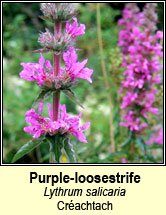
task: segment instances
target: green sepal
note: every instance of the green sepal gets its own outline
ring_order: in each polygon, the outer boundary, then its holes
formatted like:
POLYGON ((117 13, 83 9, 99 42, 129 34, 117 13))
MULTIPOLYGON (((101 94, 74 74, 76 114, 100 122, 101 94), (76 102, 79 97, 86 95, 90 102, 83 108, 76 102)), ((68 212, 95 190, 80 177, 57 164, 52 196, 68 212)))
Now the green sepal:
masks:
POLYGON ((46 136, 47 141, 48 140, 50 147, 50 163, 60 163, 60 159, 62 155, 62 152, 63 144, 65 136, 56 134, 56 135, 51 136, 49 135, 46 136))
POLYGON ((17 152, 14 156, 12 160, 12 163, 16 162, 17 160, 21 158, 25 155, 30 152, 41 144, 44 140, 43 138, 39 138, 37 139, 33 139, 31 140, 27 143, 22 146, 17 152))
POLYGON ((69 90, 63 90, 64 94, 68 97, 75 103, 77 104, 84 109, 84 108, 81 103, 78 97, 74 94, 72 90, 68 89, 69 90))
POLYGON ((48 21, 54 23, 56 21, 52 18, 51 18, 44 16, 39 16, 39 18, 41 18, 43 20, 48 21))
POLYGON ((59 11, 59 13, 54 17, 50 17, 42 15, 42 17, 40 14, 39 18, 43 19, 42 20, 54 23, 57 21, 57 22, 60 21, 65 22, 69 20, 74 16, 74 17, 78 15, 78 14, 79 13, 75 12, 71 14, 70 14, 66 11, 67 12, 63 11, 59 11))
POLYGON ((42 48, 44 49, 33 50, 32 53, 44 53, 51 52, 53 51, 46 48, 42 48))
POLYGON ((71 143, 69 138, 65 138, 64 143, 64 149, 68 158, 68 159, 70 162, 71 163, 76 163, 76 160, 75 151, 74 151, 72 143, 71 143))
POLYGON ((41 90, 41 91, 34 101, 32 105, 32 106, 36 106, 37 105, 43 100, 47 99, 52 93, 52 91, 50 90, 41 90))

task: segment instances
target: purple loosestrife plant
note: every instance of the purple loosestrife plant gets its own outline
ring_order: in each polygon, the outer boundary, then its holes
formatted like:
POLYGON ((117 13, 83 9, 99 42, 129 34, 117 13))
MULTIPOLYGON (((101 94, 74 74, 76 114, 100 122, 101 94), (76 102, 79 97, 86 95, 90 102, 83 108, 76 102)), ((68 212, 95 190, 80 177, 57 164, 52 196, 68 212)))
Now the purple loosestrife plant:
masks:
MULTIPOLYGON (((123 18, 119 22, 121 29, 119 33, 119 45, 123 54, 123 62, 122 67, 127 68, 123 74, 125 80, 121 82, 122 86, 119 92, 124 95, 123 100, 121 107, 123 113, 123 120, 119 125, 124 126, 129 129, 129 136, 123 145, 132 144, 132 142, 136 142, 140 145, 145 146, 145 144, 141 136, 142 133, 147 126, 148 128, 148 113, 156 114, 160 113, 159 112, 158 108, 152 106, 155 100, 155 95, 157 92, 156 85, 161 84, 161 74, 158 72, 162 69, 162 65, 160 63, 160 59, 163 55, 162 51, 162 47, 159 42, 163 38, 163 34, 160 30, 156 32, 157 13, 155 12, 157 4, 153 3, 147 3, 141 13, 135 3, 128 3, 123 11, 123 18)), ((132 146, 131 152, 134 153, 134 147, 132 146)))
POLYGON ((73 147, 70 141, 70 135, 74 135, 80 142, 88 143, 83 132, 85 130, 90 126, 90 122, 80 126, 81 113, 77 116, 71 116, 67 113, 65 104, 60 105, 60 93, 63 92, 70 98, 81 105, 79 99, 74 94, 71 88, 77 85, 79 79, 84 79, 91 83, 92 83, 91 77, 93 70, 86 67, 87 59, 78 63, 76 51, 74 47, 76 37, 85 34, 85 24, 78 24, 75 10, 72 4, 66 3, 41 3, 41 10, 43 13, 42 19, 50 21, 54 24, 54 33, 51 33, 47 28, 45 33, 40 32, 38 41, 42 47, 42 48, 33 52, 40 52, 40 58, 38 63, 21 63, 23 69, 20 73, 21 78, 28 81, 36 81, 37 85, 42 89, 40 93, 35 100, 32 108, 26 112, 26 122, 30 125, 24 128, 24 131, 30 133, 33 139, 22 147, 16 154, 13 159, 14 162, 36 147, 43 142, 48 141, 50 145, 50 163, 59 163, 62 155, 62 150, 63 148, 70 162, 75 162, 75 155, 73 147), (52 95, 53 97, 53 101, 52 105, 47 102, 49 118, 42 115, 43 107, 45 99, 52 95), (45 60, 42 53, 46 52, 53 52, 53 67, 49 60, 45 60), (61 67, 61 55, 63 57, 65 68, 61 67), (37 114, 34 108, 38 104, 38 112, 37 114))

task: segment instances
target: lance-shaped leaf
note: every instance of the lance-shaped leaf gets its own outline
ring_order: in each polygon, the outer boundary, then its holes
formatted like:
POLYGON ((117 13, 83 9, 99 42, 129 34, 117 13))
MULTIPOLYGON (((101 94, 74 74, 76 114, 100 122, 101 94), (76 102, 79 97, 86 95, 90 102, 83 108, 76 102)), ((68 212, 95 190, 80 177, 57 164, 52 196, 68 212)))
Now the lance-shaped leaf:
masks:
POLYGON ((146 160, 146 159, 153 163, 158 163, 156 159, 152 156, 150 155, 145 155, 147 156, 143 156, 145 157, 145 162, 146 160))
POLYGON ((50 162, 53 163, 60 163, 60 159, 62 155, 62 150, 63 146, 64 136, 60 135, 56 134, 58 135, 50 136, 49 135, 47 136, 46 137, 50 145, 50 162))
POLYGON ((73 90, 68 89, 70 90, 63 90, 64 94, 70 98, 73 102, 77 104, 84 109, 84 108, 81 103, 79 99, 72 91, 73 90))
POLYGON ((41 138, 37 139, 33 139, 31 140, 27 143, 22 146, 17 152, 14 156, 12 162, 13 163, 17 161, 17 160, 21 158, 25 155, 30 152, 42 143, 43 139, 41 138))
POLYGON ((119 146, 123 147, 130 144, 133 138, 132 133, 130 130, 128 133, 128 138, 119 146))
POLYGON ((136 138, 135 141, 138 146, 145 155, 146 153, 146 144, 142 138, 136 138))
POLYGON ((46 99, 51 95, 52 91, 50 90, 42 90, 34 101, 32 106, 34 106, 38 105, 41 101, 46 99))
POLYGON ((72 163, 76 163, 76 158, 75 153, 73 147, 73 145, 71 143, 69 138, 66 138, 64 141, 64 149, 68 158, 71 164, 72 163))

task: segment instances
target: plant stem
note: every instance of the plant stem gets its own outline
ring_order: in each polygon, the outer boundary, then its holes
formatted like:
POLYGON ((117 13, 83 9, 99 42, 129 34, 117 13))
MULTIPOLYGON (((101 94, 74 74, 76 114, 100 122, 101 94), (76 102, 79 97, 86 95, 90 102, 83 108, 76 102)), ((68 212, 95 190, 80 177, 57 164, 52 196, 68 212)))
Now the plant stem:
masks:
MULTIPOLYGON (((56 91, 58 92, 53 93, 53 121, 57 121, 58 119, 59 108, 60 100, 60 91, 56 91)), ((58 76, 60 72, 61 59, 61 55, 54 54, 53 57, 53 73, 54 77, 58 76)), ((54 35, 56 39, 61 37, 61 22, 55 22, 54 27, 54 35)), ((50 147, 50 161, 48 162, 53 163, 55 162, 54 159, 51 149, 53 147, 50 147)))
POLYGON ((135 159, 134 158, 135 151, 134 142, 132 142, 131 145, 130 150, 131 160, 135 159))
MULTIPOLYGON (((53 121, 57 121, 58 119, 59 108, 60 98, 60 91, 56 91, 58 92, 53 93, 53 121)), ((54 53, 54 75, 57 76, 56 72, 59 71, 60 67, 60 62, 61 60, 60 55, 55 55, 54 53)))
POLYGON ((104 78, 104 83, 107 90, 107 98, 110 109, 110 116, 109 120, 110 128, 110 136, 111 148, 111 152, 115 152, 115 144, 113 128, 112 111, 112 101, 110 93, 110 88, 107 76, 105 63, 104 60, 103 46, 102 41, 101 27, 100 16, 101 18, 100 13, 100 3, 97 3, 97 24, 98 40, 99 46, 101 58, 101 63, 102 71, 104 78))
MULTIPOLYGON (((53 121, 57 121, 58 119, 59 108, 60 98, 60 91, 59 91, 53 94, 53 121)), ((61 56, 60 54, 58 55, 54 54, 53 59, 54 64, 53 69, 54 76, 58 76, 60 71, 61 60, 61 56)), ((61 22, 57 22, 56 24, 55 22, 54 29, 54 35, 56 38, 60 38, 61 36, 61 22)))
POLYGON ((50 152, 50 158, 49 163, 55 163, 53 157, 52 152, 50 152))

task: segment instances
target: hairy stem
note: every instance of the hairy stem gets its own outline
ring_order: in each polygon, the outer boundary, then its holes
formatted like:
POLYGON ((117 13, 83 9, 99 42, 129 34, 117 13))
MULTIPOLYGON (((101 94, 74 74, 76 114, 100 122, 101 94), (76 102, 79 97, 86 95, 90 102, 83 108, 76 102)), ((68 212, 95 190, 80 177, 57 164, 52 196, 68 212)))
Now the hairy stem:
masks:
MULTIPOLYGON (((60 100, 60 91, 53 93, 53 121, 57 121, 58 119, 59 108, 60 100)), ((58 55, 54 54, 53 59, 53 71, 54 77, 58 76, 60 72, 61 59, 61 55, 60 54, 58 55)), ((61 22, 55 22, 54 27, 54 35, 56 38, 60 38, 61 36, 61 22)), ((55 160, 51 150, 51 147, 50 149, 50 163, 54 163, 55 161, 53 160, 55 160)))
POLYGON ((100 3, 97 3, 97 24, 98 40, 99 46, 101 59, 101 63, 102 71, 104 78, 104 83, 107 90, 107 98, 110 109, 110 115, 109 119, 110 129, 110 136, 111 148, 111 152, 115 152, 115 144, 113 128, 112 111, 112 101, 110 93, 110 88, 107 76, 105 63, 104 60, 103 46, 102 41, 101 27, 100 16, 101 18, 100 13, 100 3))
MULTIPOLYGON (((53 121, 57 121, 58 119, 59 106, 60 100, 60 91, 53 94, 53 121)), ((60 71, 61 60, 61 56, 60 54, 58 55, 54 54, 53 58, 54 66, 53 68, 54 76, 58 76, 60 71)), ((56 38, 60 38, 61 36, 61 22, 57 22, 56 24, 55 22, 54 29, 54 35, 56 38)))

